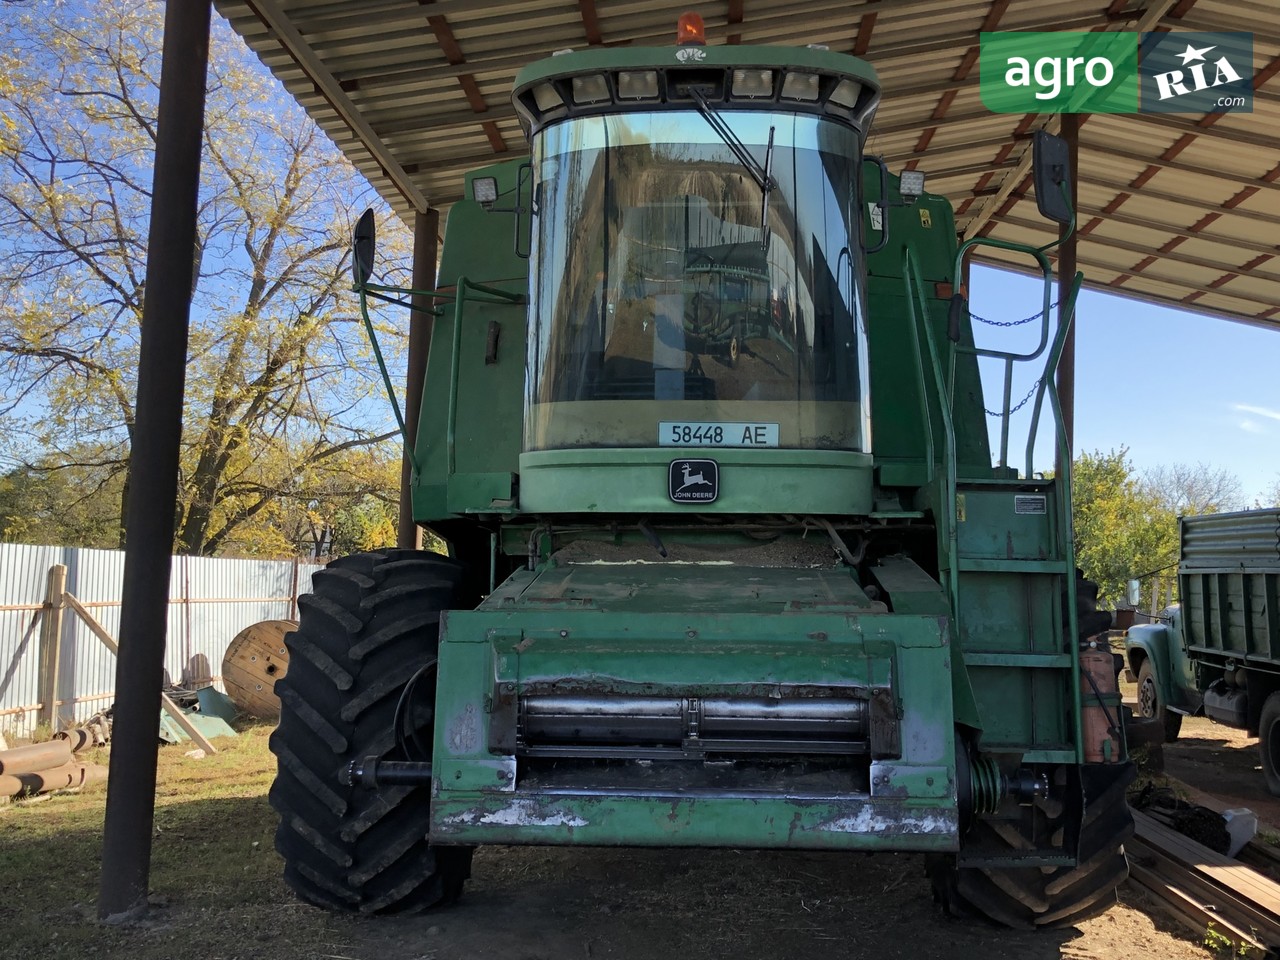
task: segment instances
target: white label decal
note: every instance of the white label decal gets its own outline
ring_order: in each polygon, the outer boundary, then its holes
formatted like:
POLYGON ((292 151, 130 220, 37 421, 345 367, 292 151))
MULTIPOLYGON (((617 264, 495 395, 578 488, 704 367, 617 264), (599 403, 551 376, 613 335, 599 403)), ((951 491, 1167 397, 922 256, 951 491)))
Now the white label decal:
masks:
POLYGON ((1015 514, 1036 515, 1043 515, 1047 513, 1047 499, 1045 495, 1015 495, 1014 502, 1015 514))
POLYGON ((778 423, 714 422, 704 422, 664 421, 659 423, 659 446, 703 447, 777 447, 779 443, 779 427, 778 423))

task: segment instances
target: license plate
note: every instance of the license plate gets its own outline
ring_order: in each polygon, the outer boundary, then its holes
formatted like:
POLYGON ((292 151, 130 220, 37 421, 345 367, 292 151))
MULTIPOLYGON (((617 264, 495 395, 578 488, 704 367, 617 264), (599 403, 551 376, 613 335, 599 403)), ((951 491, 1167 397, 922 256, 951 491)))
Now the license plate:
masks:
POLYGON ((779 440, 779 425, 775 423, 717 422, 678 422, 664 421, 659 423, 659 446, 701 447, 777 447, 779 440))

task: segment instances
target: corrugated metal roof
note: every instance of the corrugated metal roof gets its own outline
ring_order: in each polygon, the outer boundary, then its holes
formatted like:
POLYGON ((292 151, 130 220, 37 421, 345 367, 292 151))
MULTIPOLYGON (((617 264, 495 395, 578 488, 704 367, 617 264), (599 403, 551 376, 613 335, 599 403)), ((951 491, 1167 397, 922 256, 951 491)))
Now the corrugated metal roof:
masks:
MULTIPOLYGON (((1030 132, 1043 127, 1056 132, 1057 116, 991 114, 978 99, 978 33, 993 30, 1161 30, 1240 31, 1254 33, 1255 112, 1194 118, 1176 115, 1089 115, 1080 130, 1080 267, 1094 288, 1280 327, 1280 249, 1273 234, 1280 219, 1280 154, 1274 132, 1280 122, 1280 17, 1273 0, 899 0, 720 0, 698 4, 683 0, 488 0, 215 0, 217 8, 405 220, 429 205, 445 208, 460 196, 466 170, 526 151, 508 96, 517 69, 558 49, 596 45, 670 45, 678 14, 693 7, 705 17, 709 43, 825 44, 869 59, 881 76, 885 92, 870 144, 893 167, 924 169, 931 188, 953 200, 963 233, 1044 242, 1050 233, 1029 196, 1030 132)), ((982 257, 1000 264, 1008 255, 996 251, 982 257)))

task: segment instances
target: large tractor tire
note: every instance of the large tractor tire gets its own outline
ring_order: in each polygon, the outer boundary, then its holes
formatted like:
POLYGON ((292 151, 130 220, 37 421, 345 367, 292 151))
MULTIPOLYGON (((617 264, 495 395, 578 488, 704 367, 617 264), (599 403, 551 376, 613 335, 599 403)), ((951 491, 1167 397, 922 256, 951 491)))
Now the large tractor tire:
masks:
POLYGON ((1262 768, 1268 792, 1275 796, 1280 796, 1280 690, 1271 693, 1263 703, 1259 723, 1259 749, 1262 768))
MULTIPOLYGON (((1116 902, 1116 889, 1128 876, 1128 863, 1122 847, 1135 829, 1124 791, 1136 774, 1132 763, 1111 765, 1092 765, 1081 768, 1085 808, 1079 835, 1077 866, 1065 867, 957 867, 954 857, 935 857, 928 866, 935 898, 950 917, 981 917, 1012 928, 1064 928, 1103 913, 1116 902)), ((966 840, 968 844, 1003 847, 1011 860, 1033 844, 1013 824, 980 817, 966 840)), ((1066 825, 1063 817, 1050 818, 1037 811, 1043 836, 1060 836, 1066 825)))
POLYGON ((435 554, 409 550, 388 550, 337 559, 313 576, 313 593, 299 597, 299 627, 284 640, 289 654, 289 674, 275 685, 281 702, 280 723, 269 741, 279 769, 268 798, 280 817, 275 846, 285 861, 285 881, 303 901, 329 909, 373 914, 413 912, 457 899, 470 872, 471 847, 435 847, 428 842, 429 788, 424 785, 366 789, 346 784, 350 763, 371 756, 402 760, 404 743, 430 744, 434 705, 434 683, 416 684, 412 698, 401 698, 411 680, 430 675, 437 651, 440 612, 450 608, 463 573, 459 564, 435 554))
POLYGON ((1144 659, 1139 670, 1138 678, 1137 711, 1141 717, 1158 721, 1163 729, 1164 742, 1173 742, 1177 740, 1182 725, 1182 715, 1168 709, 1162 698, 1150 660, 1144 659))

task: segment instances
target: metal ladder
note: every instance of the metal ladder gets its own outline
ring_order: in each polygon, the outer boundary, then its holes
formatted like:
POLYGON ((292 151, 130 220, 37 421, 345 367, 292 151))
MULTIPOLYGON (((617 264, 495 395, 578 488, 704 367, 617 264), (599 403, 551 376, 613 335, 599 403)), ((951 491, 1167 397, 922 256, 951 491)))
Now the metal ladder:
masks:
MULTIPOLYGON (((980 702, 1001 695, 1000 709, 984 710, 983 750, 1018 752, 1026 762, 1081 762, 1082 738, 1077 710, 1073 730, 1054 729, 1053 705, 1063 697, 1080 698, 1079 657, 1074 589, 1075 568, 1069 497, 1071 455, 1065 440, 1060 403, 1053 378, 1065 341, 1069 320, 1051 329, 1050 308, 1052 269, 1043 251, 1024 245, 977 237, 961 246, 955 259, 957 272, 967 250, 982 243, 1035 256, 1045 281, 1040 343, 1029 354, 994 350, 961 344, 954 333, 949 372, 929 314, 923 279, 911 248, 904 249, 903 273, 913 333, 931 372, 943 435, 940 475, 942 514, 938 519, 942 542, 939 559, 940 574, 951 603, 955 635, 980 702), (988 477, 958 477, 954 420, 954 358, 959 352, 995 359, 1005 364, 999 464, 988 477), (1015 363, 1031 363, 1044 358, 1027 438, 1025 475, 1020 477, 1008 465, 1012 371, 1015 363), (1039 417, 1046 397, 1053 415, 1061 475, 1050 479, 1032 477, 1032 459, 1039 417), (1032 730, 1031 737, 1013 735, 1017 726, 1032 730)), ((1071 319, 1083 276, 1075 274, 1063 314, 1071 319)), ((924 415, 928 431, 931 412, 926 403, 924 415)))

